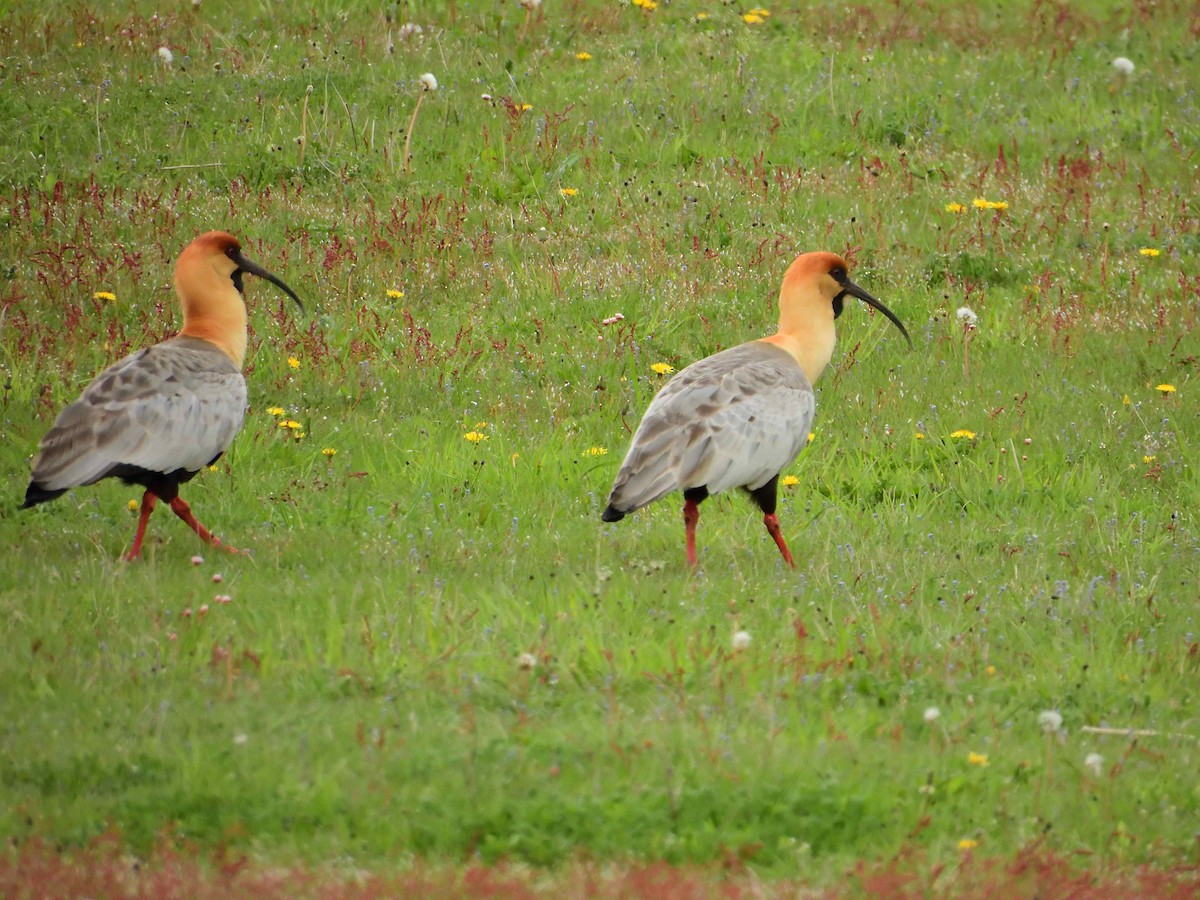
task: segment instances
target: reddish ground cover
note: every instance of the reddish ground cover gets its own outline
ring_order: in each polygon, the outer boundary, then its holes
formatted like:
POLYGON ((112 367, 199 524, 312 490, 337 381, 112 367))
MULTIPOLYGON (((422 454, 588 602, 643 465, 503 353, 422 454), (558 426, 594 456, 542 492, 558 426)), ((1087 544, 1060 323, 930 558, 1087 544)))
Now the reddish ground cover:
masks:
POLYGON ((241 858, 205 858, 187 850, 163 845, 146 859, 129 854, 116 836, 107 836, 82 849, 61 850, 39 839, 9 846, 0 856, 0 896, 7 898, 138 898, 204 900, 220 898, 307 898, 363 900, 378 898, 501 898, 505 900, 550 897, 591 897, 615 900, 691 900, 793 897, 815 898, 872 897, 917 898, 1002 897, 1069 897, 1075 900, 1105 900, 1130 897, 1187 900, 1200 897, 1200 867, 1082 870, 1060 855, 1038 850, 1025 851, 1013 859, 966 857, 955 867, 924 867, 910 860, 858 866, 833 887, 812 886, 802 880, 763 881, 734 861, 730 866, 680 867, 659 863, 599 863, 582 860, 553 873, 518 866, 418 864, 396 872, 360 871, 347 864, 316 867, 268 865, 241 858))

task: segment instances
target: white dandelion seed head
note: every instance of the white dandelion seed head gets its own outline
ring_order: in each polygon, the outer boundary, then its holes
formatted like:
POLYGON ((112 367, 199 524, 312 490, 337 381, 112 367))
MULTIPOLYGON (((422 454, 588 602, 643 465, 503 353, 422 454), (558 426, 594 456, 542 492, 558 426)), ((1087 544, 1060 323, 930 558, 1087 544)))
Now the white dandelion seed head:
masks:
POLYGON ((431 73, 425 73, 419 77, 419 82, 423 90, 430 92, 435 92, 438 88, 438 83, 436 77, 431 73))
POLYGON ((1123 75, 1129 75, 1133 73, 1135 69, 1134 63, 1129 59, 1122 56, 1114 59, 1112 63, 1113 68, 1123 75))
POLYGON ((232 740, 235 745, 245 745, 249 739, 245 733, 240 732, 235 734, 234 733, 232 740))
POLYGON ((524 652, 519 655, 517 661, 518 668, 523 671, 528 671, 535 668, 537 663, 536 658, 532 653, 524 652))
POLYGON ((956 312, 956 317, 959 323, 969 328, 974 328, 978 320, 978 316, 973 310, 965 306, 959 308, 956 312))
POLYGON ((174 58, 173 52, 167 46, 160 46, 157 50, 157 55, 162 62, 167 65, 172 65, 174 58))
POLYGON ((927 724, 933 724, 941 715, 940 710, 936 707, 931 706, 924 711, 923 718, 927 724))
POLYGON ((1061 728, 1063 721, 1062 715, 1057 710, 1047 710, 1040 713, 1037 720, 1039 725, 1043 731, 1049 734, 1057 733, 1061 728))
POLYGON ((1094 775, 1098 777, 1102 775, 1103 765, 1103 758, 1099 753, 1093 752, 1085 756, 1084 767, 1090 771, 1094 775))
POLYGON ((519 0, 520 5, 527 10, 531 11, 537 9, 541 4, 541 0, 519 0))
POLYGON ((737 630, 732 637, 732 644, 733 650, 738 652, 746 650, 751 645, 751 635, 746 630, 737 630))

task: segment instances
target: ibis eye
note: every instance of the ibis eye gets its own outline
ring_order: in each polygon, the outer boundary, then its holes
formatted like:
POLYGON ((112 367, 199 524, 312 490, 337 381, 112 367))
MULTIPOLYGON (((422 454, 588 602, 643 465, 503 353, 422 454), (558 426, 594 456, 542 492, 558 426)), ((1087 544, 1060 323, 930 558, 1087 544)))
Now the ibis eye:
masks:
POLYGON ((843 268, 839 266, 830 270, 829 275, 839 284, 844 284, 848 278, 847 271, 843 268))

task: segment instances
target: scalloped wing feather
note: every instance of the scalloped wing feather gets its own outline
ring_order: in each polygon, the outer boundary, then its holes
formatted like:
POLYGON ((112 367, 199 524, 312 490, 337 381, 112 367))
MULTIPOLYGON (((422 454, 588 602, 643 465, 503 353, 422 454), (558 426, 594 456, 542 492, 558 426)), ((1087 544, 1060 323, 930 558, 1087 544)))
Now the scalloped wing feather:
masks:
POLYGON ((647 409, 615 481, 609 503, 623 513, 638 509, 674 491, 705 486, 710 494, 741 485, 756 490, 780 472, 805 446, 815 411, 814 392, 796 361, 783 349, 756 340, 707 357, 685 368, 660 391, 647 409))
POLYGON ((89 484, 108 476, 117 465, 135 466, 154 472, 197 471, 227 449, 241 427, 247 400, 246 381, 223 351, 201 339, 178 337, 128 356, 101 372, 72 404, 64 409, 40 444, 33 466, 32 481, 49 491, 89 484))

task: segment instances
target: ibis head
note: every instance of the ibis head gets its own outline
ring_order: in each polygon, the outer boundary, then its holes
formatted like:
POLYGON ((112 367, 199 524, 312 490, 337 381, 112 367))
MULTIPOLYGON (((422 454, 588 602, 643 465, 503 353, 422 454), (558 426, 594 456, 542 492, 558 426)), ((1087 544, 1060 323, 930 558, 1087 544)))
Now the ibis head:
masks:
POLYGON ((815 382, 832 357, 836 339, 834 322, 843 312, 845 296, 852 296, 862 300, 882 313, 899 329, 911 346, 911 340, 903 324, 884 304, 849 278, 849 267, 845 259, 834 253, 822 251, 801 254, 791 265, 785 274, 779 294, 780 317, 778 333, 765 340, 779 345, 790 352, 805 372, 810 384, 815 382))
POLYGON ((223 351, 239 369, 243 366, 246 348, 246 312, 243 295, 243 274, 248 273, 266 279, 281 289, 303 310, 303 305, 293 290, 280 279, 243 255, 240 242, 231 234, 219 231, 210 231, 196 238, 182 252, 176 266, 174 284, 183 308, 184 324, 180 334, 209 341, 223 351))

